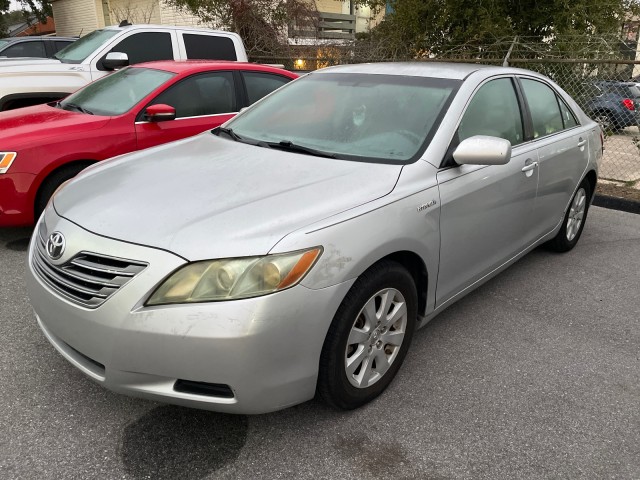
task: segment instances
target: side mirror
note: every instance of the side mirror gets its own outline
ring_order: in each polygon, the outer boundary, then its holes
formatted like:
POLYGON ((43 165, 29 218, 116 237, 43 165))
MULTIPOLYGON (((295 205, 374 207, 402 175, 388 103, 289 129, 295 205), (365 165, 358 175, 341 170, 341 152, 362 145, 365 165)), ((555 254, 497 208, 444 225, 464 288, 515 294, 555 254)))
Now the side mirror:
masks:
POLYGON ((144 113, 144 120, 151 122, 159 122, 173 120, 176 118, 176 112, 175 108, 169 105, 163 104, 155 104, 147 107, 144 113))
POLYGON ((115 52, 111 52, 107 54, 102 63, 104 68, 107 70, 116 70, 125 67, 129 65, 129 61, 127 53, 115 52))
POLYGON ((509 162, 511 155, 511 143, 507 140, 501 138, 489 136, 478 135, 466 139, 462 141, 453 153, 454 160, 459 164, 482 165, 503 165, 509 162))

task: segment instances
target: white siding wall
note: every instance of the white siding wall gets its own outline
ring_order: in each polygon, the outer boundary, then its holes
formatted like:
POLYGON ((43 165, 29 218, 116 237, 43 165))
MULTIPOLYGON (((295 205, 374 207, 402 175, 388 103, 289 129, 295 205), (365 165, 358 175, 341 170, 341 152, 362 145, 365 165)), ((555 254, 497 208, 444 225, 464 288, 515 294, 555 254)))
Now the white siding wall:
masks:
POLYGON ((159 23, 166 25, 184 26, 193 27, 206 27, 207 25, 202 24, 198 18, 189 14, 181 12, 176 8, 166 4, 160 0, 160 15, 161 19, 159 23))
POLYGON ((100 27, 98 14, 95 0, 55 0, 52 4, 54 19, 56 23, 56 34, 60 36, 68 36, 85 35, 100 27))
POLYGON ((109 8, 112 24, 117 25, 121 21, 126 19, 133 24, 161 24, 161 17, 160 6, 158 0, 109 0, 109 8))

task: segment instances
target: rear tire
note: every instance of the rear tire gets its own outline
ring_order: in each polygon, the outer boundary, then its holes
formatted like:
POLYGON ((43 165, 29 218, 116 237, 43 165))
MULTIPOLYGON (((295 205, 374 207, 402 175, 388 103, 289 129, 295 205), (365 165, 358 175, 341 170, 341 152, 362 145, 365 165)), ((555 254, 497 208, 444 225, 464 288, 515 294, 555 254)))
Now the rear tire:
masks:
POLYGON ((578 241, 582 233, 587 216, 591 195, 591 187, 586 177, 579 186, 574 195, 565 216, 561 227, 557 235, 545 245, 550 249, 557 252, 566 252, 574 248, 578 241))
POLYGON ((58 187, 63 183, 77 175, 78 173, 91 164, 92 163, 81 163, 63 167, 53 172, 44 180, 39 189, 36 198, 34 206, 34 219, 36 222, 44 210, 50 198, 58 187))
POLYGON ((317 393, 327 403, 336 409, 354 409, 374 399, 384 391, 394 378, 406 355, 415 329, 417 316, 417 295, 415 283, 410 273, 398 263, 390 261, 382 261, 369 269, 358 278, 347 294, 335 315, 326 337, 321 354, 317 393))

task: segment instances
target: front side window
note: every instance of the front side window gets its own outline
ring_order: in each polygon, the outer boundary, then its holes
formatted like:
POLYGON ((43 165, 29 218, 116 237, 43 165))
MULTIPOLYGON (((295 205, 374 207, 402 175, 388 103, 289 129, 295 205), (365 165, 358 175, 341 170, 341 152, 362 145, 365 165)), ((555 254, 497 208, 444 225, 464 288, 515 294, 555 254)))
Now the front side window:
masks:
POLYGON ((183 36, 187 57, 189 59, 229 60, 233 61, 237 60, 236 52, 234 44, 230 38, 220 36, 196 34, 185 34, 183 36))
POLYGON ((33 57, 46 58, 46 53, 44 43, 40 41, 30 41, 28 42, 21 42, 10 46, 1 52, 0 51, 0 56, 12 58, 25 57, 33 57))
POLYGON ((111 37, 115 36, 119 32, 116 30, 96 30, 72 43, 55 54, 54 57, 64 63, 70 63, 74 64, 81 63, 90 55, 111 37))
MULTIPOLYGON (((125 38, 112 48, 109 52, 119 52, 127 54, 129 60, 129 64, 133 65, 139 63, 160 60, 171 60, 174 58, 171 38, 171 34, 167 32, 144 32, 142 33, 137 33, 125 38)), ((100 62, 97 68, 102 68, 100 62)))
POLYGON ((172 106, 176 109, 176 117, 181 118, 237 112, 235 90, 232 72, 216 72, 195 75, 179 82, 156 97, 150 104, 166 104, 172 106))
POLYGON ((395 75, 380 75, 337 73, 312 73, 285 86, 230 122, 227 126, 246 141, 276 148, 312 149, 337 158, 382 163, 405 163, 415 160, 418 154, 426 148, 461 81, 456 80, 395 75))
POLYGON ((564 127, 561 113, 556 94, 550 87, 543 83, 538 81, 527 79, 521 79, 523 89, 531 114, 533 126, 533 138, 540 138, 561 131, 564 127))
POLYGON ((524 141, 522 116, 512 80, 508 78, 501 78, 488 82, 480 87, 470 102, 463 116, 458 129, 458 136, 460 141, 476 135, 486 135, 505 139, 510 141, 512 145, 518 145, 524 141))
POLYGON ((88 85, 60 102, 60 107, 67 110, 76 111, 82 111, 98 115, 111 116, 120 115, 128 111, 157 88, 175 75, 169 72, 145 68, 125 68, 98 80, 88 85))

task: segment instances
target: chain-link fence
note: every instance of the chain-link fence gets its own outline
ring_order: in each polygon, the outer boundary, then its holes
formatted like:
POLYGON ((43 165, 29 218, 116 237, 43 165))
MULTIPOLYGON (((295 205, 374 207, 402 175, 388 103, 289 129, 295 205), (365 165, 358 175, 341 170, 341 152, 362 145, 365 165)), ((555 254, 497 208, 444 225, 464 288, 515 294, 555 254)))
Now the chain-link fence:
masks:
POLYGON ((507 65, 539 72, 552 79, 572 96, 585 112, 602 125, 605 133, 605 150, 600 177, 599 194, 618 196, 640 201, 640 89, 633 80, 637 74, 640 86, 640 62, 635 43, 621 40, 615 36, 586 37, 567 37, 553 41, 541 39, 503 39, 489 45, 467 44, 454 46, 438 54, 423 55, 419 58, 409 59, 386 54, 390 49, 383 49, 370 43, 358 41, 340 45, 325 45, 307 46, 282 57, 253 57, 254 61, 280 64, 292 70, 313 70, 333 65, 377 61, 395 61, 408 60, 454 62, 467 62, 496 65, 507 65))

